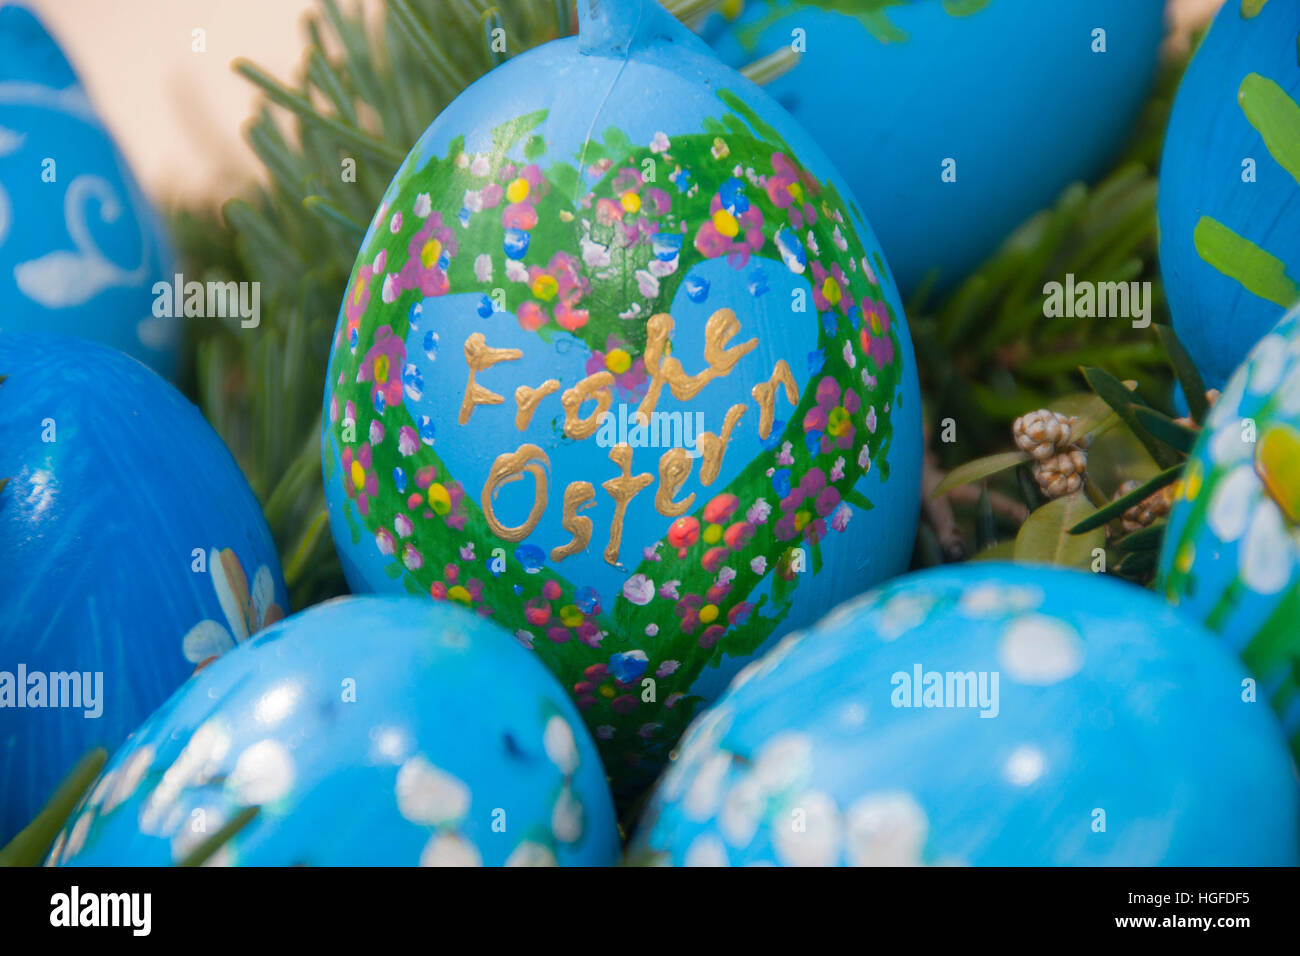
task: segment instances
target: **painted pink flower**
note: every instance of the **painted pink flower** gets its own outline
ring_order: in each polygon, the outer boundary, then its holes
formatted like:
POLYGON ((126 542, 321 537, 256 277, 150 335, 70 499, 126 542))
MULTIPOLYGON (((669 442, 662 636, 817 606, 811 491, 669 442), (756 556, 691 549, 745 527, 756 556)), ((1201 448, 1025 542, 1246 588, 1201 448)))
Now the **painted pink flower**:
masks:
POLYGON ((644 394, 648 379, 643 357, 631 358, 631 347, 616 334, 611 332, 606 339, 605 351, 595 350, 586 363, 586 374, 591 375, 607 371, 612 372, 615 377, 615 388, 624 399, 635 399, 644 394))
POLYGON ((355 350, 358 343, 360 321, 370 301, 370 286, 373 273, 371 265, 362 266, 353 279, 345 298, 346 332, 347 343, 350 349, 355 350))
POLYGON ((358 509, 363 516, 369 516, 370 501, 378 494, 378 479, 373 467, 371 446, 367 443, 356 447, 349 446, 344 449, 341 459, 345 492, 356 501, 358 509))
POLYGON ((412 238, 408 244, 409 258, 398 274, 397 285, 399 292, 417 288, 424 297, 444 296, 449 290, 448 269, 457 252, 457 242, 452 229, 444 224, 440 213, 434 211, 425 221, 423 226, 412 238))
POLYGON ((862 303, 863 322, 860 332, 860 338, 863 349, 875 362, 878 370, 892 363, 894 358, 894 349, 890 334, 890 320, 888 310, 883 301, 867 300, 862 303))
POLYGON ((766 179, 765 188, 769 198, 778 208, 789 211, 790 224, 796 229, 802 229, 806 223, 810 228, 817 223, 817 210, 810 199, 818 190, 816 180, 801 171, 783 154, 775 153, 772 158, 774 173, 766 179))
POLYGON ((374 342, 364 359, 358 372, 357 381, 372 383, 371 396, 377 410, 382 413, 386 409, 400 404, 403 396, 401 373, 405 360, 405 345, 401 338, 395 335, 390 326, 386 325, 376 330, 374 342))
POLYGON ((546 268, 531 266, 527 269, 528 284, 534 299, 524 302, 516 312, 520 326, 529 331, 535 331, 545 326, 549 319, 548 308, 561 328, 573 332, 586 325, 589 319, 589 311, 577 307, 590 291, 590 282, 582 272, 581 260, 563 251, 557 251, 551 258, 546 268))
POLYGON ((743 268, 748 262, 750 255, 760 250, 766 241, 763 231, 764 221, 762 213, 757 205, 745 202, 743 211, 732 211, 741 208, 733 204, 732 208, 724 207, 722 195, 718 194, 713 197, 710 207, 710 217, 698 230, 694 242, 696 248, 704 257, 712 259, 727 256, 729 264, 735 268, 743 268))

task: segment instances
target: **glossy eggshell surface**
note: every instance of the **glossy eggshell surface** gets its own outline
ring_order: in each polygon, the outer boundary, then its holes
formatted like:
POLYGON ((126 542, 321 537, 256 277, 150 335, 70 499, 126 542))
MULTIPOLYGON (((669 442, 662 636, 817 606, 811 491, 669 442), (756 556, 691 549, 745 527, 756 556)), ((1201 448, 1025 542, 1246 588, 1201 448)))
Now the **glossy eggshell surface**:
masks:
POLYGON ((972 272, 1026 217, 1051 205, 1070 182, 1095 180, 1114 161, 1137 120, 1156 69, 1158 48, 1164 32, 1164 0, 1089 0, 1085 2, 1044 2, 1040 0, 918 0, 906 4, 871 0, 741 0, 735 21, 717 13, 701 29, 726 62, 737 67, 799 42, 804 50, 797 66, 765 87, 822 145, 860 199, 906 297, 932 272, 945 288, 972 272), (955 182, 942 179, 944 161, 955 161, 955 182), (1094 52, 1096 30, 1105 30, 1106 52, 1094 52))
POLYGON ((286 612, 287 598, 275 549, 257 500, 224 444, 192 404, 144 365, 104 345, 66 335, 0 333, 0 447, 0 536, 0 744, 0 842, 28 823, 79 757, 92 746, 115 747, 181 684, 199 662, 228 648, 286 612), (85 687, 100 713, 87 718, 86 707, 17 707, 17 700, 54 702, 49 674, 92 674, 85 687))
POLYGON ((157 215, 149 206, 69 63, 39 21, 25 7, 0 3, 0 332, 57 331, 85 336, 127 352, 170 378, 176 371, 179 328, 175 319, 154 316, 154 283, 174 281, 171 254, 157 215))
POLYGON ((755 653, 840 600, 907 567, 918 515, 921 430, 916 368, 901 304, 878 245, 825 156, 760 89, 720 65, 704 45, 653 3, 627 0, 601 6, 613 23, 588 18, 583 38, 558 41, 510 60, 467 90, 429 128, 398 173, 364 241, 339 319, 325 397, 323 463, 332 532, 353 591, 409 592, 465 604, 516 634, 562 679, 592 729, 621 795, 648 784, 688 720, 755 653), (640 22, 627 59, 613 33, 640 22), (640 407, 651 421, 644 435, 633 435, 640 407))
POLYGON ((182 859, 243 807, 257 805, 261 812, 210 862, 234 865, 607 865, 617 860, 618 840, 611 800, 598 757, 571 701, 543 666, 505 632, 461 609, 404 597, 337 599, 288 619, 207 666, 169 700, 122 748, 56 845, 52 859, 70 865, 169 864, 182 859))
POLYGON ((1228 2, 1222 7, 1181 81, 1166 136, 1159 182, 1160 262, 1174 328, 1210 387, 1221 388, 1250 350, 1300 297, 1300 157, 1296 145, 1300 140, 1300 63, 1296 54, 1300 35, 1300 4, 1271 2, 1264 4, 1228 2))
POLYGON ((1291 313, 1260 341, 1231 379, 1210 413, 1175 492, 1175 498, 1160 558, 1158 588, 1181 610, 1220 634, 1259 679, 1259 699, 1273 703, 1296 754, 1300 752, 1300 587, 1300 309, 1291 313))
POLYGON ((1297 861, 1297 780, 1284 741, 1266 704, 1243 701, 1244 666, 1219 642, 1148 593, 1102 575, 993 562, 908 575, 835 610, 809 633, 792 637, 740 674, 719 701, 693 724, 651 802, 629 850, 635 862, 704 865, 1220 865, 1294 865, 1297 861))

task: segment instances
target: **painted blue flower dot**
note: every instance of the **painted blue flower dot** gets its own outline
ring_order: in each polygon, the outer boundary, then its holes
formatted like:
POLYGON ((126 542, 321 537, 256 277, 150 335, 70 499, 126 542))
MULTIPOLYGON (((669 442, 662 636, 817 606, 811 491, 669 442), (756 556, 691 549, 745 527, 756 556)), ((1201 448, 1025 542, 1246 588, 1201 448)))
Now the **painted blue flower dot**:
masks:
POLYGON ((422 317, 423 311, 422 303, 416 302, 411 305, 408 311, 408 318, 411 330, 418 330, 420 321, 422 317))
POLYGON ((520 584, 515 584, 512 588, 513 593, 517 596, 523 596, 524 592, 524 588, 520 584))
POLYGON ((533 545, 522 545, 515 550, 514 555, 527 573, 532 574, 538 573, 543 567, 545 563, 545 555, 540 547, 533 545))
POLYGON ((503 244, 504 251, 507 257, 513 260, 520 260, 526 255, 531 241, 530 234, 526 231, 516 228, 506 229, 503 244))
POLYGON ((820 445, 823 434, 820 430, 809 430, 805 435, 805 442, 808 452, 814 456, 818 455, 820 451, 820 445))
POLYGON ((652 241, 652 250, 657 261, 670 262, 679 256, 685 238, 679 233, 665 232, 667 233, 656 233, 652 241))
POLYGON ((407 486, 407 476, 401 466, 395 466, 392 473, 394 485, 399 493, 404 493, 407 486))
POLYGON ((837 331, 837 324, 836 315, 832 310, 821 314, 821 323, 828 336, 835 336, 837 331))
POLYGON ((462 207, 458 215, 459 221, 463 228, 469 226, 471 215, 471 211, 466 207, 462 207))
POLYGON ((421 370, 413 363, 408 363, 403 367, 402 379, 403 385, 407 395, 414 401, 418 401, 422 398, 423 380, 421 370))
POLYGON ((779 496, 783 498, 789 495, 791 488, 791 472, 787 467, 776 471, 773 475, 771 480, 773 489, 779 496))
POLYGON ((627 684, 639 679, 648 667, 648 656, 644 651, 639 649, 625 652, 616 652, 611 656, 608 663, 608 671, 620 683, 627 684))
POLYGON ((769 285, 766 271, 760 268, 753 269, 749 276, 748 291, 755 297, 759 297, 769 291, 769 285))
POLYGON ((373 398, 373 405, 377 413, 381 415, 386 411, 386 401, 383 389, 376 389, 373 398))
POLYGON ((687 192, 691 184, 691 175, 689 170, 683 169, 677 174, 676 183, 679 192, 683 193, 687 192))
POLYGON ((348 339, 350 348, 355 350, 358 344, 359 339, 358 328, 354 328, 349 331, 348 339))
POLYGON ((784 263, 790 271, 796 274, 803 274, 807 266, 807 258, 805 249, 794 230, 787 226, 778 231, 775 238, 776 245, 784 263))
POLYGON ((856 304, 848 311, 848 318, 852 327, 855 331, 859 329, 861 322, 861 310, 856 304))
POLYGON ((574 600, 575 606, 585 614, 594 614, 599 612, 601 607, 599 595, 595 588, 588 586, 583 586, 577 590, 574 600))
POLYGON ((723 208, 736 215, 743 215, 750 207, 750 203, 745 193, 745 185, 739 178, 732 178, 723 183, 718 194, 723 208))
POLYGON ((420 416, 419 429, 419 435, 422 442, 427 445, 432 446, 434 443, 436 430, 432 419, 427 415, 420 416))
POLYGON ((685 289, 688 296, 693 302, 700 303, 704 302, 708 297, 710 290, 710 285, 709 281, 701 277, 695 276, 689 276, 685 282, 685 289))
POLYGON ((807 364, 810 374, 818 374, 823 369, 825 362, 825 350, 816 350, 809 353, 807 357, 807 364))
POLYGON ((431 330, 425 334, 423 341, 423 347, 426 354, 430 361, 436 360, 438 354, 439 344, 439 335, 435 332, 431 330))

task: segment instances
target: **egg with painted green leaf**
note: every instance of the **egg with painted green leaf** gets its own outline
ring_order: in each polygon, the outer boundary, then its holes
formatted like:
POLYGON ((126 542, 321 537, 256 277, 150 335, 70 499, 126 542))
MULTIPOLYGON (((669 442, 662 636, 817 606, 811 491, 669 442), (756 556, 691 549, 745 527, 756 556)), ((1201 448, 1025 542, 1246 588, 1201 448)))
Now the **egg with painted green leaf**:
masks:
POLYGON ((1181 81, 1167 133, 1159 181, 1160 261, 1174 328, 1209 386, 1220 389, 1249 351, 1300 297, 1300 84, 1300 5, 1282 0, 1226 0, 1181 81))

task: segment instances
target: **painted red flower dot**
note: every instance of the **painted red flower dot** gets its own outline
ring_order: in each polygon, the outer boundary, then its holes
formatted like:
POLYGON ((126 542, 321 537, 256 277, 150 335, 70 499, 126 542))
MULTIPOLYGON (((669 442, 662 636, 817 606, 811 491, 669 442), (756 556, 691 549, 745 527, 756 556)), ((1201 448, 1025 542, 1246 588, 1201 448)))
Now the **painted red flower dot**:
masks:
POLYGON ((671 546, 678 549, 688 548, 698 541, 700 532, 699 521, 692 516, 684 516, 675 520, 670 527, 668 533, 668 540, 671 546))
POLYGON ((707 523, 718 524, 725 522, 734 514, 739 506, 739 500, 737 496, 729 493, 724 493, 714 497, 704 508, 704 518, 707 523))

